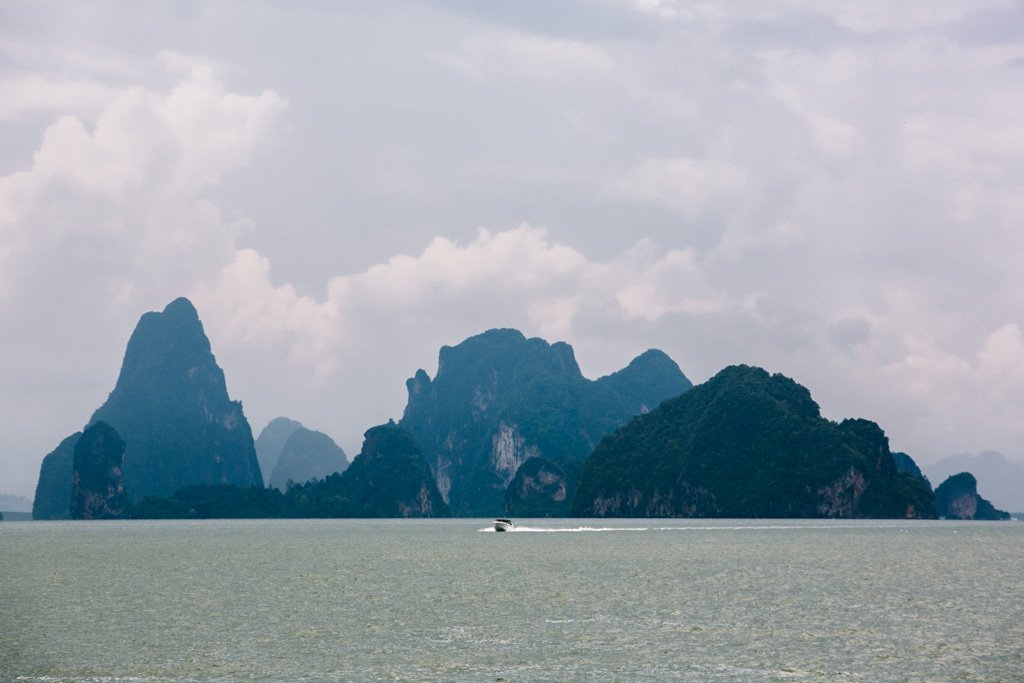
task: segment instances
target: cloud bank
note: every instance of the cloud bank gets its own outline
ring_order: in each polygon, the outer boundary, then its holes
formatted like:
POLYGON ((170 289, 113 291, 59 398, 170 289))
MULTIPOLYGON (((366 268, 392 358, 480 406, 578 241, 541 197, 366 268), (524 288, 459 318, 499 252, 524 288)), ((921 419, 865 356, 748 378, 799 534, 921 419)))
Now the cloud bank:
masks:
POLYGON ((893 446, 925 463, 956 452, 994 449, 1019 458, 1024 429, 1024 270, 1024 120, 1024 34, 1006 28, 1024 14, 1019 3, 921 5, 772 3, 753 9, 643 1, 524 5, 500 15, 442 2, 411 3, 400 17, 375 8, 246 11, 230 2, 183 14, 164 4, 126 11, 111 28, 82 14, 73 43, 27 8, 11 15, 26 37, 0 33, 0 137, 10 152, 0 175, 1 420, 11 437, 0 464, 9 493, 31 494, 42 456, 86 420, 113 386, 124 345, 139 315, 184 294, 195 301, 228 381, 256 428, 283 414, 331 434, 353 455, 365 429, 402 413, 405 381, 419 367, 435 372, 437 348, 499 325, 573 344, 586 375, 615 371, 649 346, 665 349, 695 382, 740 361, 784 373, 808 386, 828 417, 874 418, 889 432, 893 446), (152 40, 97 48, 127 22, 152 40), (252 23, 251 37, 216 41, 240 15, 252 23), (272 61, 259 48, 272 42, 294 48, 272 61), (375 43, 366 31, 385 28, 375 43))

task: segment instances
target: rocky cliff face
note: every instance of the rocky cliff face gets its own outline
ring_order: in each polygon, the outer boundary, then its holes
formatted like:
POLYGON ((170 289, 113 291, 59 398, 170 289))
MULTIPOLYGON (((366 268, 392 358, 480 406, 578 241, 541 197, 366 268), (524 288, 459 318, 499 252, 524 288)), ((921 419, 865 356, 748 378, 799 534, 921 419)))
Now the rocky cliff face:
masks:
MULTIPOLYGON (((184 486, 200 484, 225 484, 244 487, 262 486, 262 477, 257 460, 251 431, 240 404, 229 399, 223 372, 217 364, 195 309, 188 300, 180 298, 170 303, 161 313, 150 312, 142 316, 128 343, 121 371, 115 387, 104 404, 93 415, 88 424, 104 421, 114 428, 126 443, 123 472, 125 490, 131 503, 147 496, 169 496, 184 486)), ((71 472, 66 469, 66 485, 70 490, 71 472)))
POLYGON ((392 423, 372 428, 365 433, 361 452, 343 473, 330 475, 323 480, 293 487, 287 495, 299 501, 301 517, 442 517, 450 515, 449 509, 438 490, 428 465, 411 433, 392 423))
POLYGON ((963 472, 946 479, 935 491, 936 502, 939 516, 946 519, 971 520, 1006 520, 1011 517, 1008 513, 997 509, 987 500, 979 495, 977 489, 977 481, 971 473, 963 472))
POLYGON ((331 474, 343 472, 349 465, 348 459, 342 449, 328 436, 320 432, 300 427, 294 430, 282 448, 277 463, 272 472, 269 486, 286 491, 288 481, 303 483, 316 479, 321 479, 331 474))
POLYGON ((99 421, 87 428, 76 444, 74 453, 70 515, 72 519, 100 520, 119 519, 124 516, 126 500, 122 468, 126 444, 109 424, 99 421))
POLYGON ((126 441, 124 469, 125 485, 131 501, 149 495, 169 496, 184 486, 199 484, 225 484, 237 486, 262 486, 262 478, 255 452, 252 434, 240 403, 230 400, 223 372, 216 362, 196 310, 188 300, 179 297, 161 312, 143 314, 129 341, 119 378, 106 403, 94 413, 90 423, 102 420, 111 424, 126 441))
POLYGON ((70 518, 70 511, 72 492, 73 466, 75 446, 83 432, 77 432, 62 441, 55 450, 44 457, 41 467, 32 509, 32 517, 36 520, 57 520, 70 518))
POLYGON ((555 463, 540 457, 529 459, 519 467, 506 492, 504 504, 504 513, 509 516, 524 517, 564 517, 569 516, 579 474, 583 462, 572 458, 564 458, 555 463))
POLYGON ((269 422, 261 431, 254 444, 260 468, 266 486, 270 486, 270 478, 277 463, 280 455, 288 439, 295 431, 303 426, 300 422, 284 417, 277 417, 269 422))
POLYGON ((637 418, 602 441, 584 465, 572 511, 578 516, 697 517, 935 517, 934 498, 925 480, 898 472, 882 429, 867 420, 846 420, 838 425, 822 418, 808 390, 787 378, 744 365, 725 369, 709 381, 637 418))
POLYGON ((975 477, 978 486, 993 505, 1011 512, 1024 512, 1024 460, 1015 459, 994 451, 984 451, 976 455, 965 453, 944 458, 926 467, 926 473, 933 482, 942 482, 952 475, 963 472, 968 472, 975 477))
POLYGON ((440 490, 456 515, 498 515, 503 509, 505 490, 524 462, 540 456, 550 461, 568 457, 582 461, 604 435, 627 422, 631 417, 685 391, 691 385, 676 365, 660 351, 647 352, 622 371, 593 382, 582 376, 570 345, 523 337, 517 330, 496 329, 468 339, 454 347, 441 348, 437 375, 433 380, 421 369, 407 383, 409 399, 400 425, 409 430, 420 444, 440 490))

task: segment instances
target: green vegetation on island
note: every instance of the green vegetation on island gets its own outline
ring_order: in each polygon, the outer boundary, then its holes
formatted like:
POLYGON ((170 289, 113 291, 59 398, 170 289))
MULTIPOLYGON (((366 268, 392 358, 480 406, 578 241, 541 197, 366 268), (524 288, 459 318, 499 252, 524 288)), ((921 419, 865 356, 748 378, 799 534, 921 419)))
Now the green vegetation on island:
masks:
POLYGON ((185 488, 168 497, 148 497, 132 507, 129 514, 134 518, 304 518, 449 517, 449 509, 438 492, 428 466, 411 435, 392 422, 367 430, 361 452, 344 472, 302 484, 289 484, 286 491, 256 487, 194 486, 185 488))
POLYGON ((350 463, 330 437, 282 417, 271 421, 255 443, 239 402, 232 400, 193 305, 179 298, 159 313, 145 313, 130 338, 116 386, 83 432, 71 435, 43 459, 32 512, 35 519, 331 517, 555 516, 916 518, 1003 519, 1009 516, 978 495, 976 481, 968 472, 952 477, 935 491, 909 454, 890 452, 887 436, 876 423, 856 418, 835 422, 823 418, 808 390, 787 377, 744 365, 729 367, 696 388, 662 351, 647 350, 620 371, 593 381, 583 378, 570 345, 529 338, 512 329, 494 329, 440 350, 437 375, 432 381, 422 369, 406 382, 409 398, 402 420, 368 429, 360 454, 350 463), (266 490, 260 460, 272 469, 266 490))
POLYGON ((949 477, 934 491, 939 516, 946 519, 973 520, 1010 520, 1010 513, 995 508, 992 503, 978 494, 976 477, 967 472, 963 472, 949 477))
POLYGON ((508 516, 523 517, 569 517, 574 494, 583 462, 574 458, 562 458, 554 462, 540 457, 527 460, 518 470, 506 492, 504 506, 504 514, 508 516))
POLYGON ((450 514, 419 447, 409 432, 392 423, 372 428, 366 432, 361 452, 342 474, 333 474, 322 481, 291 487, 287 494, 297 496, 304 516, 319 517, 446 517, 450 514))
POLYGON ((930 479, 937 484, 958 473, 969 472, 975 477, 979 490, 983 491, 987 499, 996 507, 1014 513, 1024 513, 1024 460, 1011 459, 996 451, 983 451, 976 454, 962 453, 944 458, 928 465, 924 470, 930 479))
POLYGON ((70 513, 71 519, 120 519, 125 514, 126 498, 122 471, 125 449, 125 443, 115 429, 104 421, 98 421, 87 428, 75 445, 73 469, 73 487, 70 513))
POLYGON ((897 471, 884 434, 876 424, 863 420, 846 420, 839 424, 824 419, 807 389, 788 378, 743 365, 726 368, 709 381, 639 417, 601 442, 584 465, 572 512, 577 516, 696 517, 858 517, 935 518, 935 506, 932 491, 925 480, 897 471))

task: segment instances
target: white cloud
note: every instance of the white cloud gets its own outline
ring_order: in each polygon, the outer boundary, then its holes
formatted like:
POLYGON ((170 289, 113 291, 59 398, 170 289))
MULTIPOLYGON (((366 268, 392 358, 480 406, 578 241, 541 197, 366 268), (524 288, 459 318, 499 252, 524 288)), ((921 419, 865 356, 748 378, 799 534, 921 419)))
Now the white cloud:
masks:
POLYGON ((583 257, 570 248, 549 243, 544 230, 524 225, 516 230, 494 234, 484 229, 479 230, 477 239, 465 248, 448 239, 437 236, 419 257, 395 256, 385 264, 376 265, 360 276, 333 278, 330 285, 332 293, 346 293, 350 290, 383 298, 382 303, 396 303, 413 300, 432 287, 440 287, 447 291, 473 290, 484 284, 510 289, 543 287, 553 279, 573 271, 584 263, 583 257))
MULTIPOLYGON (((5 378, 4 424, 16 423, 9 410, 17 395, 18 410, 35 411, 40 419, 20 421, 28 430, 47 430, 45 438, 30 437, 39 458, 65 433, 79 428, 112 385, 127 336, 139 315, 193 289, 196 282, 218 272, 235 258, 235 238, 246 225, 244 219, 226 216, 220 206, 205 195, 228 173, 245 164, 270 140, 285 101, 270 91, 255 96, 230 93, 208 68, 195 67, 165 92, 136 86, 98 86, 91 80, 61 82, 45 94, 20 92, 12 110, 54 110, 29 168, 0 178, 0 297, 5 313, 0 329, 7 350, 0 371, 5 378)), ((28 76, 25 81, 46 84, 50 80, 28 76)))
POLYGON ((1007 384, 1024 384, 1024 337, 1019 326, 1013 322, 1001 327, 986 337, 983 347, 978 354, 980 369, 985 380, 989 382, 994 381, 1007 384))
POLYGON ((664 159, 648 159, 626 170, 623 176, 611 182, 610 189, 631 198, 662 203, 689 221, 721 208, 731 200, 736 200, 743 191, 746 183, 746 175, 742 168, 725 161, 711 159, 704 161, 683 157, 664 159))
POLYGON ((319 381, 336 369, 339 339, 336 309, 329 303, 317 303, 308 297, 300 296, 291 285, 273 286, 269 280, 270 262, 251 249, 241 249, 211 285, 202 285, 192 290, 195 301, 222 343, 237 346, 254 346, 263 349, 284 349, 284 354, 276 359, 287 365, 310 371, 309 376, 312 381, 319 381))
MULTIPOLYGON (((290 285, 270 282, 270 262, 252 251, 243 251, 212 283, 195 294, 205 321, 228 354, 263 363, 259 369, 233 373, 234 383, 250 395, 295 391, 306 392, 304 406, 319 423, 341 435, 399 415, 404 400, 403 383, 420 366, 432 371, 437 349, 492 327, 514 327, 552 341, 577 337, 575 318, 583 310, 603 317, 614 325, 629 327, 632 317, 652 321, 680 311, 695 316, 742 308, 708 285, 695 251, 665 251, 643 240, 624 255, 598 262, 552 239, 545 229, 526 225, 496 233, 481 229, 474 240, 464 245, 438 236, 418 254, 396 256, 356 274, 332 278, 322 302, 298 295, 290 285), (372 390, 379 400, 363 402, 337 396, 333 389, 340 386, 357 396, 372 390), (266 349, 273 361, 253 353, 252 349, 266 349), (338 400, 344 401, 346 411, 338 411, 338 400)), ((627 363, 630 357, 617 357, 611 370, 627 363)))
POLYGON ((11 76, 0 79, 0 122, 14 120, 33 113, 71 110, 87 113, 94 113, 102 109, 114 94, 114 89, 98 81, 84 81, 76 79, 56 79, 39 74, 11 76))
POLYGON ((270 91, 252 97, 228 93, 210 70, 197 67, 166 94, 133 87, 116 90, 90 128, 75 114, 64 115, 46 129, 32 168, 0 179, 0 229, 5 247, 5 272, 44 261, 87 241, 91 249, 74 255, 79 262, 74 272, 84 272, 89 263, 79 261, 102 249, 121 258, 118 272, 106 272, 109 277, 136 283, 140 274, 152 277, 161 271, 172 281, 174 272, 193 273, 196 257, 213 264, 230 257, 233 235, 239 224, 223 219, 219 209, 201 196, 226 173, 247 163, 269 136, 285 101, 270 91))
POLYGON ((233 13, 146 3, 98 20, 90 9, 57 15, 24 5, 0 29, 0 129, 8 174, 0 178, 0 338, 6 351, 1 423, 11 426, 11 449, 35 461, 102 401, 113 381, 125 341, 139 315, 183 294, 195 299, 235 396, 243 398, 254 425, 286 413, 358 447, 360 431, 401 411, 404 379, 420 366, 432 371, 438 347, 498 325, 573 343, 583 367, 612 372, 648 346, 662 346, 698 381, 732 362, 758 363, 807 384, 831 418, 859 415, 878 420, 901 449, 925 461, 963 450, 1013 450, 1021 441, 1021 293, 1024 289, 1024 174, 1020 35, 998 21, 1016 15, 1001 2, 813 3, 796 0, 732 4, 615 0, 597 13, 624 23, 579 23, 578 7, 537 4, 506 14, 424 4, 400 16, 372 6, 277 7, 253 14, 243 33, 233 13))
POLYGON ((860 78, 858 71, 862 66, 860 60, 848 50, 839 50, 824 57, 802 53, 768 52, 760 57, 766 71, 770 92, 803 121, 810 139, 817 149, 831 156, 845 156, 864 148, 864 139, 856 127, 835 111, 845 109, 845 100, 860 78))
POLYGON ((434 56, 438 64, 477 79, 506 75, 548 82, 602 74, 612 67, 611 60, 601 47, 577 41, 490 29, 478 32, 466 38, 455 52, 441 52, 434 56))
MULTIPOLYGON (((615 297, 628 317, 642 317, 652 321, 671 313, 705 314, 721 312, 727 309, 737 307, 708 283, 698 256, 693 249, 670 251, 655 260, 643 263, 639 270, 626 275, 624 284, 615 297)), ((646 249, 650 245, 639 245, 646 249)))

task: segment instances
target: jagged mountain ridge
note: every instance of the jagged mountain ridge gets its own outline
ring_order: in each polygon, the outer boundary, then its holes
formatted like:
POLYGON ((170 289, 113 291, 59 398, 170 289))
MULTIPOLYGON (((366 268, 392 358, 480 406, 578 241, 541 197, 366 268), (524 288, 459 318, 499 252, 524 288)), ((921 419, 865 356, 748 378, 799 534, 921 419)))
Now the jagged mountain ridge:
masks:
POLYGON ((62 440, 55 450, 45 456, 42 462, 32 507, 32 517, 36 520, 54 520, 70 518, 71 501, 73 489, 73 464, 75 447, 83 432, 77 432, 62 440))
POLYGON ((442 493, 455 515, 491 515, 501 513, 506 488, 522 464, 532 457, 585 459, 604 435, 628 421, 634 415, 686 390, 692 386, 673 361, 660 351, 648 351, 623 370, 595 381, 583 377, 571 347, 562 341, 551 344, 539 338, 528 338, 514 329, 493 329, 440 350, 437 376, 432 380, 422 368, 407 383, 409 399, 400 424, 418 440, 442 493))
POLYGON ((898 471, 883 431, 867 420, 846 420, 839 424, 823 419, 808 390, 783 375, 771 375, 758 367, 732 366, 679 397, 670 400, 605 438, 583 466, 572 513, 579 516, 664 517, 935 517, 934 497, 926 480, 898 471))

